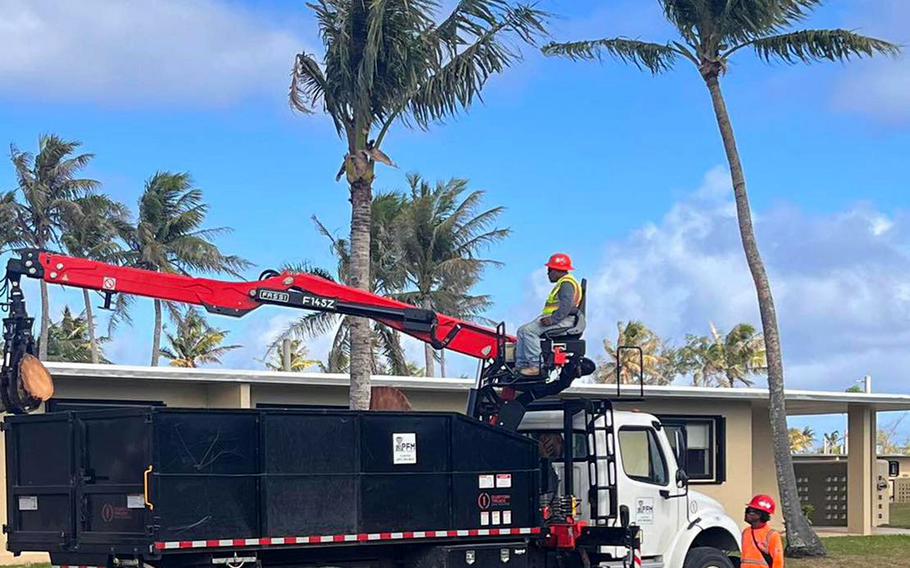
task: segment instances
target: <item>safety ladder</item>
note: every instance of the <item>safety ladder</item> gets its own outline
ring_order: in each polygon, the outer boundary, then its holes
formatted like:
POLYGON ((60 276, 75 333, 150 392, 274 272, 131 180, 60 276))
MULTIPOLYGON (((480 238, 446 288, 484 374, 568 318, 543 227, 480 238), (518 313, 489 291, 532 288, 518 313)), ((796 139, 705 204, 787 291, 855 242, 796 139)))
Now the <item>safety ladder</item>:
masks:
POLYGON ((607 400, 590 400, 585 406, 585 420, 589 489, 588 496, 591 524, 595 526, 607 526, 611 520, 616 520, 618 503, 617 484, 615 424, 612 404, 607 400), (602 497, 606 497, 607 507, 602 506, 602 497))

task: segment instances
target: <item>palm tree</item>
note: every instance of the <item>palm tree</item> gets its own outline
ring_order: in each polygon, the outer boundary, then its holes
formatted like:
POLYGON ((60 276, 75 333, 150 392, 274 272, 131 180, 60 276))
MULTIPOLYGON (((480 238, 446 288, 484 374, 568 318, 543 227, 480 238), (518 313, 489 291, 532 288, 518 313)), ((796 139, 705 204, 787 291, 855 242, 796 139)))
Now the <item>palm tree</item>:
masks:
POLYGON ((761 60, 793 64, 827 60, 845 61, 855 57, 870 57, 877 54, 896 54, 900 50, 893 44, 845 30, 790 30, 822 4, 821 0, 659 0, 666 17, 679 33, 679 40, 662 43, 652 43, 624 38, 603 39, 546 45, 545 54, 592 60, 607 55, 657 74, 669 70, 680 60, 692 63, 703 79, 709 91, 730 169, 742 243, 756 289, 764 335, 767 345, 771 424, 778 481, 787 533, 787 552, 792 556, 825 555, 825 548, 812 529, 801 510, 787 437, 783 366, 776 313, 771 288, 754 232, 744 173, 727 107, 721 90, 720 79, 726 71, 731 57, 744 48, 752 48, 761 60))
MULTIPOLYGON (((371 292, 385 296, 394 296, 404 286, 404 272, 402 268, 398 219, 404 206, 404 198, 398 193, 387 193, 374 196, 371 208, 373 212, 371 223, 371 292)), ((349 371, 351 355, 351 324, 355 318, 326 312, 314 312, 303 315, 293 322, 275 339, 269 351, 278 351, 285 339, 306 339, 335 332, 324 369, 328 372, 339 373, 349 371)), ((370 370, 374 373, 408 374, 408 366, 398 332, 373 321, 370 325, 370 370)), ((292 272, 305 273, 350 285, 352 260, 350 241, 334 236, 315 216, 313 219, 318 231, 329 240, 331 251, 337 259, 336 271, 337 277, 327 270, 311 266, 306 263, 285 265, 282 270, 292 272)))
POLYGON ((48 331, 48 360, 85 363, 90 362, 96 363, 98 362, 109 363, 100 352, 99 343, 107 342, 108 338, 101 338, 93 344, 90 339, 88 319, 83 315, 73 316, 69 307, 65 306, 60 323, 52 322, 48 331))
MULTIPOLYGON (((38 151, 36 155, 18 149, 15 145, 11 145, 11 158, 17 176, 18 188, 22 195, 22 201, 15 206, 16 227, 18 231, 17 244, 42 249, 57 241, 61 226, 61 218, 64 212, 76 208, 74 200, 90 193, 100 185, 97 181, 78 177, 79 172, 88 165, 92 158, 93 154, 75 154, 81 144, 77 141, 66 141, 54 135, 43 135, 39 138, 38 151)), ((46 359, 48 351, 48 331, 50 323, 49 306, 49 295, 47 283, 42 280, 40 284, 42 313, 40 329, 39 359, 46 359)))
POLYGON ((317 366, 321 363, 318 361, 308 359, 308 351, 303 341, 298 339, 288 341, 287 346, 289 353, 289 365, 287 369, 284 363, 285 351, 284 353, 285 345, 283 342, 280 350, 269 348, 266 354, 267 360, 264 362, 267 368, 273 371, 282 371, 301 372, 311 367, 317 366))
MULTIPOLYGON (((106 195, 90 195, 74 200, 78 207, 65 210, 62 216, 62 232, 60 240, 68 254, 78 257, 107 262, 111 262, 122 250, 117 238, 130 223, 128 210, 125 205, 112 200, 106 195)), ((97 364, 100 360, 97 342, 95 336, 95 324, 89 291, 83 288, 83 295, 91 355, 91 362, 97 364)))
POLYGON ((182 315, 179 311, 175 314, 176 334, 165 333, 169 346, 160 349, 161 355, 171 360, 170 365, 175 367, 194 368, 204 364, 219 364, 223 355, 232 350, 239 349, 241 345, 223 345, 228 332, 211 326, 201 314, 195 308, 189 307, 182 315))
MULTIPOLYGON (((238 271, 250 266, 249 262, 237 256, 224 254, 210 241, 212 237, 223 234, 229 230, 225 228, 202 228, 209 208, 203 200, 202 190, 194 187, 192 179, 188 173, 158 172, 147 181, 139 203, 138 224, 124 231, 123 237, 129 249, 121 256, 126 264, 148 270, 189 275, 191 272, 226 273, 239 276, 238 271)), ((162 301, 155 299, 154 303, 155 313, 151 366, 158 366, 162 323, 162 301)), ((171 304, 166 304, 175 320, 179 318, 179 313, 171 304)))
POLYGON ((823 434, 823 454, 832 454, 839 455, 843 453, 843 440, 837 430, 832 432, 823 434))
MULTIPOLYGON (((479 211, 484 191, 468 191, 468 180, 452 179, 447 182, 437 182, 434 187, 417 175, 408 175, 410 195, 399 221, 403 266, 410 291, 395 295, 398 299, 419 307, 465 319, 477 321, 482 313, 493 304, 488 296, 469 294, 487 266, 498 266, 502 263, 477 257, 481 249, 504 239, 510 234, 510 230, 493 226, 505 208, 500 207, 479 211)), ((425 376, 434 376, 434 351, 431 345, 425 344, 425 376)))
MULTIPOLYGON (((505 0, 463 0, 438 24, 435 20, 440 4, 435 0, 386 0, 378 3, 361 0, 317 0, 310 5, 317 17, 325 52, 321 64, 312 56, 303 52, 296 56, 289 95, 293 107, 307 114, 319 108, 331 117, 337 132, 346 143, 347 151, 338 179, 344 174, 350 186, 352 208, 351 227, 351 286, 370 289, 371 196, 376 162, 394 165, 381 149, 391 125, 401 122, 422 128, 467 108, 476 100, 490 77, 510 67, 520 55, 508 42, 512 39, 532 43, 544 33, 543 12, 505 0)), ((354 317, 351 322, 350 408, 368 410, 370 393, 369 375, 371 343, 368 321, 354 317)))
POLYGON ((19 241, 16 229, 16 210, 15 191, 0 193, 0 254, 6 251, 7 248, 15 245, 19 241))
POLYGON ((791 453, 797 454, 806 453, 814 446, 816 436, 811 427, 806 427, 801 430, 797 428, 788 428, 788 434, 789 444, 791 453))
POLYGON ((688 335, 686 344, 678 351, 680 368, 684 373, 691 374, 695 386, 712 386, 734 387, 738 381, 747 386, 752 386, 751 375, 767 371, 766 352, 762 335, 750 324, 739 324, 726 334, 721 333, 713 324, 710 324, 711 336, 688 335))
POLYGON ((675 355, 672 349, 667 346, 659 336, 640 321, 617 322, 617 323, 618 336, 615 344, 608 339, 604 339, 604 347, 607 357, 599 366, 594 380, 603 383, 615 383, 617 379, 617 370, 619 366, 619 380, 621 384, 637 384, 641 375, 646 385, 669 385, 675 377, 675 355), (642 349, 641 358, 637 350, 619 348, 631 346, 638 347, 642 349))

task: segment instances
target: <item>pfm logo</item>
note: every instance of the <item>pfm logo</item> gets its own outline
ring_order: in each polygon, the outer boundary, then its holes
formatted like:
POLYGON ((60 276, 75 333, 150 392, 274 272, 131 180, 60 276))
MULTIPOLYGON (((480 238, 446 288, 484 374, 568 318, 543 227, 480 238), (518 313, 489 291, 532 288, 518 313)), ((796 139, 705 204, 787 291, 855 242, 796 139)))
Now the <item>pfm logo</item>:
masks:
POLYGON ((399 452, 405 452, 414 451, 416 448, 416 442, 412 442, 406 441, 401 436, 395 437, 395 446, 394 451, 399 452))

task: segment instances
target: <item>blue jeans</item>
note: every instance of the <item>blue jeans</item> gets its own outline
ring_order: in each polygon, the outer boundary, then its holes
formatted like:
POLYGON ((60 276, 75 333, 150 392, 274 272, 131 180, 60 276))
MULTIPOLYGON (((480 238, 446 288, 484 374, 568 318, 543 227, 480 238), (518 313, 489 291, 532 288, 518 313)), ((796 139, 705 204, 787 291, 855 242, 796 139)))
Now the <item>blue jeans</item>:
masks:
POLYGON ((541 351, 540 340, 543 333, 551 329, 570 326, 575 322, 572 315, 554 324, 545 326, 539 322, 541 315, 539 317, 519 327, 517 331, 517 342, 515 356, 516 361, 515 365, 516 369, 529 368, 536 368, 540 366, 541 351))

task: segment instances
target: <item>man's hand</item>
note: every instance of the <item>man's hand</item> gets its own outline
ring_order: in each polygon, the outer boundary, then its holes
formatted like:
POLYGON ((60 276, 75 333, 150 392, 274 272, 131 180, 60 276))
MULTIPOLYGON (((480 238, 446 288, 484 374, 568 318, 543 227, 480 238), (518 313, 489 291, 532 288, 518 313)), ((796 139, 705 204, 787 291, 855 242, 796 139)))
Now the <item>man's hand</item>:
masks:
POLYGON ((552 318, 548 316, 544 316, 539 320, 542 325, 547 326, 553 325, 555 323, 552 318))

